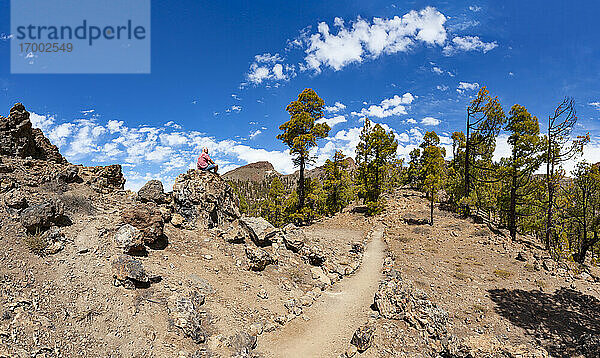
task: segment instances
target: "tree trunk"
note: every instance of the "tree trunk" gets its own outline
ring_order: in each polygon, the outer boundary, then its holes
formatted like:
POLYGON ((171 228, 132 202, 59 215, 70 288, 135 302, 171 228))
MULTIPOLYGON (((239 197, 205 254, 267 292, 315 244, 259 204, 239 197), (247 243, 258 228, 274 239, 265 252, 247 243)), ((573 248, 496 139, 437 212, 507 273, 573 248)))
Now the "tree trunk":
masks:
POLYGON ((433 220, 434 202, 434 197, 433 190, 430 194, 430 224, 432 227, 434 223, 433 220))
POLYGON ((303 155, 300 155, 299 177, 298 190, 298 210, 300 211, 304 206, 305 197, 304 188, 304 175, 305 163, 305 159, 303 155))
POLYGON ((546 177, 548 193, 548 206, 546 218, 546 223, 545 242, 546 250, 550 250, 550 241, 552 229, 553 199, 554 201, 554 186, 552 181, 553 173, 553 166, 551 163, 551 140, 549 137, 548 140, 549 144, 547 149, 548 153, 547 160, 547 168, 546 177))
POLYGON ((510 193, 510 197, 509 220, 509 229, 512 240, 516 240, 516 194, 517 190, 516 185, 517 185, 516 181, 516 169, 512 176, 512 183, 510 193))
MULTIPOLYGON (((470 136, 469 138, 470 132, 470 116, 468 113, 467 118, 466 134, 465 141, 466 139, 465 156, 465 166, 464 179, 465 183, 464 190, 464 197, 468 197, 470 192, 470 143, 470 136)), ((469 209, 467 206, 467 211, 465 214, 469 215, 469 209)))

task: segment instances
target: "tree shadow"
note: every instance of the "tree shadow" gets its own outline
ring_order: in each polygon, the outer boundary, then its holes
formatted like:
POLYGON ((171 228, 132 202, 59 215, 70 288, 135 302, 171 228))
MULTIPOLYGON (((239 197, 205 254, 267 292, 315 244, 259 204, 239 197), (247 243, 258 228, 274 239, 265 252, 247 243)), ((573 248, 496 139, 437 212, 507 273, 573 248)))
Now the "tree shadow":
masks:
POLYGON ((552 293, 545 293, 537 290, 527 291, 519 289, 510 290, 506 289, 497 289, 489 290, 490 297, 496 305, 495 309, 497 313, 511 321, 511 323, 526 330, 530 335, 534 336, 537 342, 546 349, 551 356, 562 357, 572 357, 582 353, 587 357, 600 357, 600 346, 595 345, 591 346, 588 337, 597 337, 600 333, 600 301, 594 297, 568 288, 562 288, 552 293), (590 349, 594 351, 590 356, 590 349))

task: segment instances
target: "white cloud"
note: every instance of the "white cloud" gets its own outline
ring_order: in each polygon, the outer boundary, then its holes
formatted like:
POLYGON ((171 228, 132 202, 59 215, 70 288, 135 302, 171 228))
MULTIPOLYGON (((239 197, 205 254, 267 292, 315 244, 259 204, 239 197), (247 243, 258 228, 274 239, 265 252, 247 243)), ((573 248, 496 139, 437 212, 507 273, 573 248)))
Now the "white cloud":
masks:
POLYGON ((587 104, 589 105, 595 108, 595 109, 600 110, 600 102, 591 102, 587 104))
POLYGON ((249 138, 252 139, 253 139, 257 136, 262 133, 262 131, 258 129, 254 131, 249 134, 249 138))
POLYGON ((484 42, 477 36, 457 36, 452 39, 451 43, 445 46, 443 51, 445 55, 451 55, 457 51, 482 51, 484 54, 492 50, 498 46, 497 42, 484 42))
POLYGON ((440 74, 440 75, 444 73, 444 72, 440 67, 434 66, 432 68, 432 72, 437 73, 435 74, 440 74))
POLYGON ((404 121, 408 124, 416 124, 417 122, 416 120, 412 118, 409 118, 404 121))
POLYGON ((337 124, 342 123, 347 121, 345 116, 343 115, 338 115, 331 118, 323 118, 315 122, 318 123, 326 123, 332 128, 337 124))
POLYGON ((420 120, 421 124, 428 126, 436 126, 440 124, 440 120, 437 119, 433 117, 425 117, 420 120))
POLYGON ((234 112, 239 113, 242 109, 242 107, 238 105, 232 105, 231 107, 225 110, 226 113, 230 113, 234 112))
POLYGON ((441 46, 445 43, 447 36, 445 27, 446 17, 433 7, 428 7, 417 12, 413 10, 401 17, 396 16, 392 19, 374 18, 370 22, 360 18, 347 27, 341 18, 334 18, 334 25, 338 30, 336 34, 331 33, 329 25, 324 22, 318 24, 317 33, 310 35, 304 35, 302 39, 306 47, 305 68, 320 73, 322 67, 330 67, 337 71, 352 63, 359 63, 368 58, 374 59, 383 54, 393 54, 399 52, 406 52, 418 42, 431 46, 441 46))
POLYGON ((329 113, 336 113, 340 111, 343 111, 346 107, 347 106, 340 102, 335 102, 334 106, 325 106, 324 110, 329 113))
POLYGON ((450 88, 448 86, 444 85, 437 85, 436 88, 441 91, 446 91, 450 88))
POLYGON ((473 11, 474 12, 479 12, 482 8, 480 6, 474 5, 473 6, 469 6, 469 10, 473 11))
POLYGON ((396 115, 403 115, 407 114, 406 105, 410 104, 414 101, 415 97, 410 93, 406 93, 401 96, 395 95, 391 98, 381 101, 380 105, 372 105, 367 108, 362 108, 360 112, 352 112, 351 114, 355 116, 383 118, 396 115))
POLYGON ((31 112, 30 115, 30 120, 31 122, 33 127, 38 128, 42 130, 42 132, 47 133, 50 128, 54 123, 56 119, 52 116, 46 115, 40 115, 33 112, 31 112))
MULTIPOLYGON (((266 81, 285 81, 296 76, 294 65, 284 64, 283 60, 279 54, 271 55, 269 52, 261 55, 256 55, 254 61, 250 66, 250 70, 246 75, 247 80, 253 84, 258 85, 266 81)), ((234 99, 240 99, 235 96, 234 99)))
POLYGON ((477 83, 459 82, 459 84, 456 90, 457 92, 462 94, 463 93, 466 91, 471 91, 475 90, 479 88, 479 84, 477 83))

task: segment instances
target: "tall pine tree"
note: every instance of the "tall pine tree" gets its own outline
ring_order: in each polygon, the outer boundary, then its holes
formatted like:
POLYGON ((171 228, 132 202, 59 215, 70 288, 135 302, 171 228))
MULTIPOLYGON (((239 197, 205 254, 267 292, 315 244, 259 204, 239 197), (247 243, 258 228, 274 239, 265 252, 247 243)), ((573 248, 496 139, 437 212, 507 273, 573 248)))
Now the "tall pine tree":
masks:
POLYGON ((294 156, 294 164, 299 167, 298 194, 298 205, 297 210, 301 211, 304 206, 306 194, 305 193, 305 167, 314 159, 309 155, 310 148, 316 146, 317 139, 327 137, 330 127, 325 123, 317 123, 317 121, 323 118, 323 113, 324 101, 311 89, 306 89, 298 95, 298 99, 290 103, 286 109, 290 116, 290 120, 278 127, 284 132, 276 136, 290 148, 290 154, 294 156))

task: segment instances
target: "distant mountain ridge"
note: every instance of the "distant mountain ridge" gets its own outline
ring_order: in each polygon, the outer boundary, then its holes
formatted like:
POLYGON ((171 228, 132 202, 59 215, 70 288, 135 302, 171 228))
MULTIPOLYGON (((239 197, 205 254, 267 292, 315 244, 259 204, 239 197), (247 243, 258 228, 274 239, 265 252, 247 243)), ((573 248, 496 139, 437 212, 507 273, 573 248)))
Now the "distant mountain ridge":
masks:
MULTIPOLYGON (((260 182, 265 180, 269 180, 276 176, 283 180, 288 179, 296 179, 300 175, 298 170, 291 174, 284 175, 276 171, 271 163, 267 161, 259 161, 242 166, 232 170, 222 175, 225 180, 240 181, 260 182)), ((325 166, 323 165, 305 171, 305 176, 308 178, 317 178, 322 180, 325 174, 325 166)), ((348 162, 348 170, 351 172, 356 169, 356 164, 353 158, 347 156, 344 160, 348 162)))

